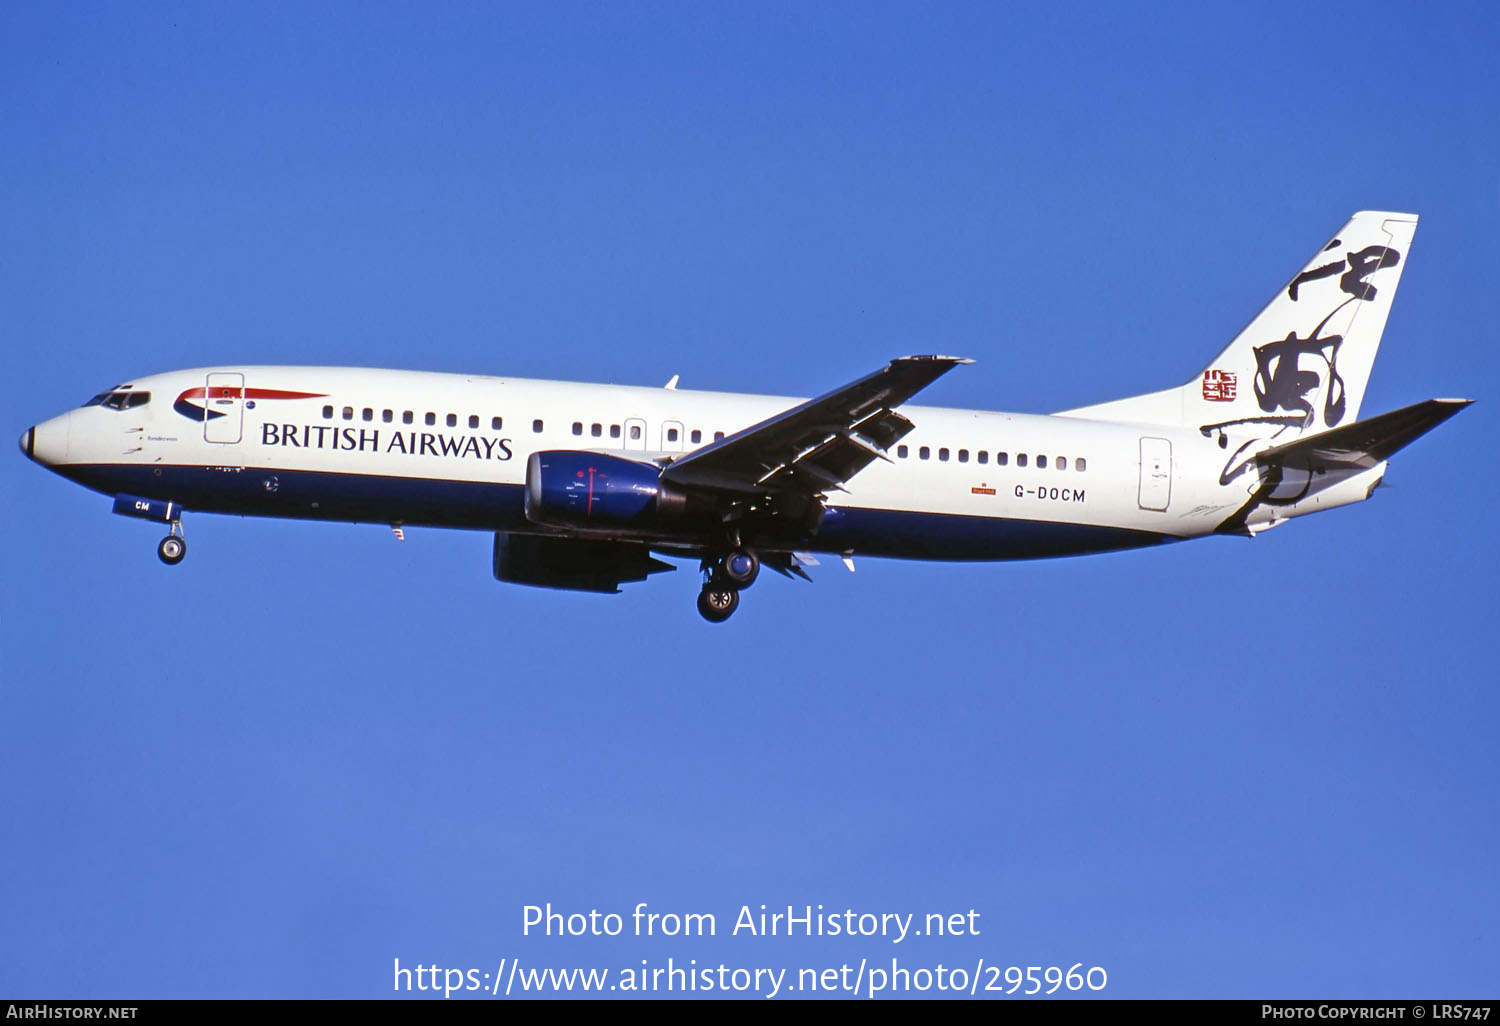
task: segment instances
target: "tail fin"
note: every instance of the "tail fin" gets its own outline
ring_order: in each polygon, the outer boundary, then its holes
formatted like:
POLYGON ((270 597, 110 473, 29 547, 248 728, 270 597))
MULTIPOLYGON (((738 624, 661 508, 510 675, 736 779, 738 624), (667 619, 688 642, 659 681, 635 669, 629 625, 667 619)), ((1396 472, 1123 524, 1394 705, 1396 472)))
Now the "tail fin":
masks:
POLYGON ((1178 388, 1063 412, 1067 416, 1182 426, 1237 432, 1242 424, 1259 433, 1270 426, 1279 442, 1355 421, 1418 220, 1414 214, 1365 211, 1356 214, 1268 304, 1199 377, 1178 388))

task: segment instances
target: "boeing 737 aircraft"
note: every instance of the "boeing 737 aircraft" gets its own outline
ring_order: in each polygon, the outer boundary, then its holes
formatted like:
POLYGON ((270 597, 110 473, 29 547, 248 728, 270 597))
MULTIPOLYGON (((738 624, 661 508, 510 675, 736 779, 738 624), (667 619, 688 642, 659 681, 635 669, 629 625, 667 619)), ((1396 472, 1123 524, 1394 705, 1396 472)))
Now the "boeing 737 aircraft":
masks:
POLYGON ((601 593, 673 567, 652 554, 697 559, 704 579, 697 608, 711 622, 727 620, 762 567, 804 579, 817 554, 944 560, 1003 560, 1102 552, 1222 533, 1253 535, 1298 516, 1367 499, 1380 482, 1390 456, 1464 407, 1468 400, 1434 399, 1361 420, 1359 407, 1418 220, 1414 215, 1363 211, 1352 218, 1201 373, 1180 387, 1044 416, 906 405, 920 390, 965 359, 911 355, 812 400, 685 390, 602 385, 386 370, 279 366, 231 366, 169 372, 123 383, 21 434, 23 453, 55 472, 114 499, 114 512, 171 525, 157 552, 165 564, 184 559, 184 511, 384 523, 493 530, 493 572, 500 581, 601 593))

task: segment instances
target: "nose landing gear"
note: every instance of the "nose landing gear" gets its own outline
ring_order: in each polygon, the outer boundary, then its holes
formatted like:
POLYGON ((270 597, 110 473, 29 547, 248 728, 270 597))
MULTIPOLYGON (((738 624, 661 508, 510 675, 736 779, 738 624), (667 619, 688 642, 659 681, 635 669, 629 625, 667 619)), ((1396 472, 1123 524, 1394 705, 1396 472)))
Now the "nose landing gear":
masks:
POLYGON ((174 520, 171 524, 171 533, 160 541, 157 548, 158 556, 163 563, 169 565, 175 565, 181 562, 185 557, 187 549, 185 538, 183 534, 180 520, 174 520))
POLYGON ((758 557, 749 549, 735 548, 714 564, 704 560, 705 582, 697 602, 698 611, 708 622, 717 623, 727 620, 738 608, 740 591, 750 586, 758 576, 760 565, 758 557))

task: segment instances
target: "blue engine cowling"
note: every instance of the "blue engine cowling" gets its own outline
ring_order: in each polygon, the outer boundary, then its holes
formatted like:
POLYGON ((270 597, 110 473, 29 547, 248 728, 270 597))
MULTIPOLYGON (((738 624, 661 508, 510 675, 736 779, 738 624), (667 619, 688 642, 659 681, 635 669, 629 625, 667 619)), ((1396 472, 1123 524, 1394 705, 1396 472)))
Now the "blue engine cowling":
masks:
POLYGON ((525 515, 535 523, 566 526, 645 528, 682 515, 687 506, 685 494, 660 480, 660 470, 654 465, 605 454, 568 450, 534 452, 528 460, 525 500, 525 515))

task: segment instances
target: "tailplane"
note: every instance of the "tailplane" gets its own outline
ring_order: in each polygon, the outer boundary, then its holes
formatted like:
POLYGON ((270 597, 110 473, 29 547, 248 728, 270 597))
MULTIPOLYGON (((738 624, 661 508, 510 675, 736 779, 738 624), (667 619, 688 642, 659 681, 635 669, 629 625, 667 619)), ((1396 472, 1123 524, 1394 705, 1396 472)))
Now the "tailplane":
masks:
POLYGON ((1209 432, 1272 434, 1278 444, 1355 421, 1418 220, 1414 214, 1366 211, 1357 213, 1268 304, 1201 374, 1181 387, 1063 412, 1063 416, 1191 427, 1209 432))
POLYGON ((1431 399, 1423 402, 1255 452, 1256 484, 1247 502, 1217 527, 1218 532, 1253 534, 1288 518, 1368 498, 1383 478, 1387 459, 1469 405, 1470 399, 1431 399))

